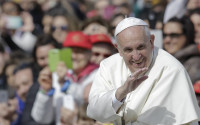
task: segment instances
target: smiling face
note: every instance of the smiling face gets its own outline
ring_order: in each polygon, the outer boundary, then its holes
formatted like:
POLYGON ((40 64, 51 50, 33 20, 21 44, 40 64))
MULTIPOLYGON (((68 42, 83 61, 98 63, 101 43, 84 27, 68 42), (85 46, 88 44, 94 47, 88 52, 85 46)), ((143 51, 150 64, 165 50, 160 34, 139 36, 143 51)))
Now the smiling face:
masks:
POLYGON ((16 73, 14 77, 15 77, 14 80, 15 78, 16 91, 19 97, 24 101, 26 100, 26 97, 29 89, 33 83, 33 81, 32 70, 30 68, 26 68, 26 69, 21 70, 16 73))
POLYGON ((46 67, 48 64, 48 53, 51 49, 56 48, 51 44, 46 44, 48 45, 40 46, 36 49, 36 57, 38 65, 42 68, 46 67))
POLYGON ((92 49, 92 55, 90 61, 95 64, 99 65, 102 60, 112 55, 112 51, 110 46, 105 43, 96 43, 98 44, 93 44, 92 49))
POLYGON ((163 34, 163 39, 164 49, 171 54, 175 54, 176 52, 180 50, 185 46, 187 41, 186 42, 186 37, 183 32, 182 29, 182 25, 180 23, 174 22, 169 22, 164 25, 163 33, 164 35, 163 34))
POLYGON ((63 16, 57 16, 53 19, 52 24, 52 34, 54 38, 55 39, 60 43, 64 42, 66 36, 68 32, 68 23, 67 19, 63 16))
POLYGON ((153 43, 154 41, 154 37, 153 35, 149 36, 148 37, 145 31, 143 26, 135 26, 134 27, 130 27, 124 30, 117 35, 117 42, 118 40, 117 47, 120 54, 123 58, 126 64, 130 70, 131 72, 135 72, 137 70, 145 67, 149 67, 152 59, 152 52, 154 47, 153 43))
POLYGON ((91 55, 91 51, 89 51, 89 50, 77 47, 72 47, 72 55, 73 69, 75 73, 76 74, 78 75, 88 64, 90 60, 91 55))

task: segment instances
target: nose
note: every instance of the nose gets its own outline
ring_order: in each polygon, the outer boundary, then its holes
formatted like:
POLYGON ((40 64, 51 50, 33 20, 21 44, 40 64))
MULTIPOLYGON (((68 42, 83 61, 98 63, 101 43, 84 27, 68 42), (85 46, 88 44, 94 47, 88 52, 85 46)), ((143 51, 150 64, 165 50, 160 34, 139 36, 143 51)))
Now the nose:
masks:
POLYGON ((169 43, 171 41, 171 37, 170 36, 166 36, 164 39, 165 44, 166 43, 169 43))
POLYGON ((19 95, 22 100, 25 99, 25 98, 27 94, 27 88, 22 88, 21 90, 20 88, 18 95, 19 93, 19 95))
POLYGON ((100 63, 104 58, 104 57, 105 56, 101 55, 96 59, 98 60, 96 60, 99 65, 100 63))
POLYGON ((72 50, 72 56, 71 54, 72 59, 75 59, 77 56, 76 52, 73 52, 72 50))
POLYGON ((141 57, 141 53, 137 50, 136 50, 132 52, 132 58, 136 61, 140 59, 141 57))
POLYGON ((48 64, 48 57, 44 59, 43 63, 43 67, 46 67, 48 64))

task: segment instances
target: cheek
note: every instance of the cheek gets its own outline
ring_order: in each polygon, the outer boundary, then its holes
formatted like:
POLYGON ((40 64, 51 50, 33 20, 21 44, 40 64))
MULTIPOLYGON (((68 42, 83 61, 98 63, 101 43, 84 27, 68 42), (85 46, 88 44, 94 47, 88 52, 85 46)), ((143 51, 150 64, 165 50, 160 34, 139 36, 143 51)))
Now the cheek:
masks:
POLYGON ((38 59, 38 64, 41 65, 43 64, 43 60, 42 59, 38 59))
POLYGON ((131 55, 125 55, 123 54, 122 56, 124 60, 126 63, 127 65, 128 63, 132 58, 131 57, 131 55))
POLYGON ((92 56, 90 60, 92 62, 94 62, 96 58, 96 56, 92 56))
POLYGON ((26 94, 31 86, 31 83, 30 83, 26 85, 24 85, 23 89, 25 90, 23 90, 26 94))

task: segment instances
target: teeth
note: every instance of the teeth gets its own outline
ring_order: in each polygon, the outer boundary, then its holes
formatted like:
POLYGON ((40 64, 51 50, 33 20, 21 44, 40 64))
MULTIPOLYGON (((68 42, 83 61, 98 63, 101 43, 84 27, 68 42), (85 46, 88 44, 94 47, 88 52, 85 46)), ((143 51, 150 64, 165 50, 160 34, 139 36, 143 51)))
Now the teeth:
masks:
POLYGON ((142 62, 144 60, 142 59, 138 60, 140 61, 134 61, 134 60, 131 62, 138 64, 142 62))

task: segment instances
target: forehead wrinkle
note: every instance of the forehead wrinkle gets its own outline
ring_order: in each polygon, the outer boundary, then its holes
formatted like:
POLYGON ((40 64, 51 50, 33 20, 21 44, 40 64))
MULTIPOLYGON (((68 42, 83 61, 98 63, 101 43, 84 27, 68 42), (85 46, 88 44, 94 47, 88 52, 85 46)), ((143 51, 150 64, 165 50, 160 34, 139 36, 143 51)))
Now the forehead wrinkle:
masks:
POLYGON ((148 41, 148 37, 146 35, 144 27, 138 26, 132 26, 134 27, 130 27, 124 30, 117 35, 117 42, 118 40, 117 44, 120 45, 121 45, 122 40, 123 41, 132 42, 139 42, 144 41, 142 42, 148 41))

